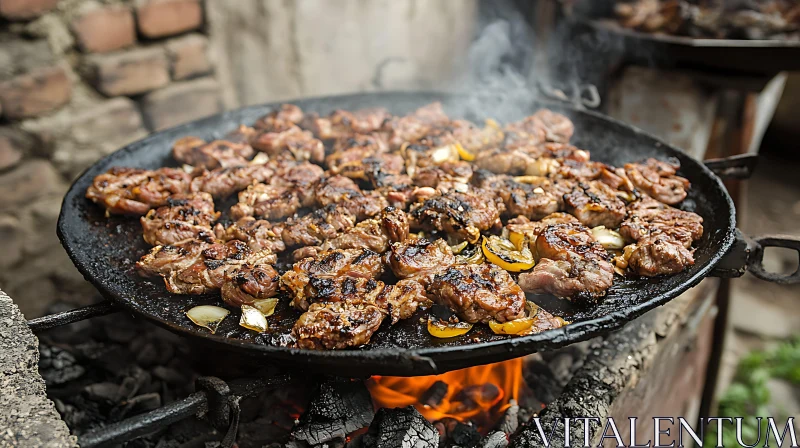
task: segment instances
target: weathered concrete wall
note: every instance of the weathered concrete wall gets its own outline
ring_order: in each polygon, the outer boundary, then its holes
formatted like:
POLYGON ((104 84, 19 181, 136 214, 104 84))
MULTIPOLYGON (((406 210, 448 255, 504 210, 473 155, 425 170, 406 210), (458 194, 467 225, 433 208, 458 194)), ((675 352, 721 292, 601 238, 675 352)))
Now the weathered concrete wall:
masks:
POLYGON ((217 63, 217 72, 223 86, 226 105, 232 107, 304 96, 375 90, 429 88, 440 85, 450 79, 463 61, 476 23, 477 2, 473 0, 442 1, 438 0, 385 0, 375 1, 353 0, 240 0, 234 1, 208 0, 206 5, 212 55, 217 63))

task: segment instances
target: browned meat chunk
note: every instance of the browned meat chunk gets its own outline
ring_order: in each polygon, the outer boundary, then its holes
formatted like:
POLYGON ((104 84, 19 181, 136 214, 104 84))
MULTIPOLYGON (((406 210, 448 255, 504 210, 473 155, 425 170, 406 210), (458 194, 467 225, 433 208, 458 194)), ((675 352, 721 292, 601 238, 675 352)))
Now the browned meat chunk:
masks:
POLYGON ((136 263, 136 269, 139 274, 146 277, 155 276, 165 276, 174 271, 182 271, 197 262, 203 259, 203 251, 208 248, 211 244, 195 240, 188 240, 177 244, 171 245, 158 246, 153 248, 136 263))
POLYGON ((408 319, 421 306, 428 306, 431 302, 426 295, 422 284, 414 279, 406 279, 398 281, 395 285, 387 285, 376 299, 376 303, 378 307, 388 313, 393 324, 402 319, 408 319))
POLYGON ((689 248, 694 241, 699 239, 703 233, 703 218, 692 212, 683 211, 666 205, 648 197, 644 197, 640 200, 629 205, 629 217, 620 225, 620 233, 628 242, 635 242, 654 233, 659 232, 682 244, 685 248, 689 248))
POLYGON ((282 104, 279 109, 273 111, 257 120, 254 125, 255 128, 261 130, 268 130, 285 129, 286 124, 298 124, 303 120, 304 116, 303 112, 300 107, 292 104, 282 104))
POLYGON ((496 194, 503 202, 505 206, 505 213, 508 217, 521 215, 534 220, 542 218, 557 211, 562 208, 563 202, 558 195, 558 191, 549 179, 541 177, 532 177, 524 183, 515 181, 512 177, 500 175, 481 180, 480 184, 496 194))
POLYGON ((209 143, 195 137, 185 137, 175 142, 172 150, 173 158, 179 162, 200 168, 211 170, 220 167, 230 167, 244 165, 255 153, 252 147, 246 143, 238 143, 222 140, 216 140, 209 143))
POLYGON ((659 201, 668 204, 676 204, 680 202, 688 195, 686 191, 690 186, 688 179, 675 175, 680 166, 676 161, 675 163, 665 162, 650 158, 643 162, 639 163, 624 164, 624 169, 627 176, 636 188, 659 201))
MULTIPOLYGON (((332 147, 332 153, 338 153, 356 149, 365 150, 370 154, 386 153, 389 149, 385 134, 378 132, 361 134, 355 134, 335 140, 332 147)), ((328 157, 325 162, 328 163, 328 157)))
POLYGON ((500 214, 502 210, 498 205, 491 193, 478 189, 465 193, 452 191, 431 198, 416 206, 412 206, 411 215, 416 224, 426 230, 439 230, 475 244, 478 240, 481 232, 492 228, 500 223, 500 214))
POLYGON ((316 303, 311 306, 308 311, 302 314, 293 327, 292 333, 299 348, 319 350, 326 349, 340 349, 358 346, 368 343, 371 337, 379 327, 385 316, 382 310, 375 305, 353 304, 338 302, 332 303, 316 303))
POLYGON ((288 158, 298 161, 311 161, 319 163, 323 161, 325 155, 324 146, 322 142, 314 137, 312 133, 308 131, 304 131, 296 126, 292 125, 288 129, 272 130, 267 130, 257 135, 251 140, 251 144, 254 148, 271 156, 276 157, 288 158))
POLYGON ((520 286, 516 284, 507 271, 492 264, 487 263, 478 265, 472 264, 453 266, 434 275, 432 282, 427 287, 428 295, 437 303, 450 307, 462 320, 472 323, 480 322, 487 323, 492 320, 503 322, 524 317, 525 295, 520 286))
POLYGON ((244 304, 252 305, 255 300, 269 298, 277 294, 280 286, 280 277, 277 271, 269 264, 262 263, 260 264, 247 264, 228 270, 225 274, 224 283, 221 288, 221 295, 223 300, 230 305, 238 307, 244 304))
POLYGON ((527 117, 520 121, 506 125, 505 129, 506 133, 506 147, 535 146, 545 142, 567 143, 571 137, 574 131, 574 125, 568 118, 562 115, 543 108, 533 115, 527 117))
POLYGON ((235 219, 239 219, 250 216, 268 219, 281 219, 294 215, 302 206, 298 192, 294 187, 288 186, 278 186, 259 183, 250 186, 245 190, 239 193, 239 202, 231 207, 231 216, 235 219))
POLYGON ((340 204, 351 212, 355 216, 357 220, 362 220, 376 215, 382 211, 388 204, 385 198, 376 192, 362 192, 352 179, 340 175, 336 175, 323 180, 317 187, 315 191, 316 202, 322 207, 333 204, 340 204))
POLYGON ((107 214, 124 214, 145 215, 151 208, 164 205, 171 195, 188 191, 191 177, 182 170, 170 168, 162 168, 154 171, 131 168, 113 167, 106 173, 96 176, 86 193, 86 197, 96 203, 105 207, 107 214))
POLYGON ((547 226, 537 237, 535 243, 537 263, 533 271, 520 274, 519 285, 527 292, 552 294, 561 297, 570 297, 578 295, 593 298, 602 296, 611 285, 613 280, 613 266, 607 261, 608 255, 604 248, 594 240, 590 230, 581 224, 558 224, 547 226))
POLYGON ((380 129, 385 120, 391 116, 386 109, 377 108, 375 109, 364 109, 353 112, 342 110, 336 110, 327 117, 309 116, 302 123, 305 128, 311 130, 319 139, 328 140, 346 138, 355 134, 363 134, 372 132, 380 129))
POLYGON ((328 239, 335 237, 338 233, 349 229, 355 226, 356 220, 355 216, 344 207, 336 204, 331 204, 297 219, 288 220, 282 234, 283 240, 287 247, 306 246, 316 246, 328 239))
POLYGON ((379 173, 385 175, 397 175, 403 172, 405 168, 404 160, 399 154, 385 153, 377 153, 360 159, 331 170, 332 173, 340 174, 352 179, 367 180, 375 176, 379 173))
POLYGON ((209 193, 216 198, 225 198, 235 193, 240 191, 257 182, 265 182, 275 173, 271 166, 264 164, 249 164, 249 165, 226 168, 217 168, 211 171, 204 172, 203 174, 192 179, 191 186, 191 191, 196 192, 205 192, 209 193))
POLYGON ((626 247, 622 255, 614 260, 619 268, 626 267, 636 274, 648 277, 660 275, 670 275, 683 271, 686 267, 694 264, 693 251, 687 248, 672 237, 659 231, 655 231, 640 239, 634 244, 626 247))
POLYGON ((214 211, 214 203, 210 194, 206 193, 177 194, 167 199, 167 205, 151 210, 145 216, 140 218, 144 239, 147 243, 155 246, 173 244, 189 239, 196 239, 208 242, 213 242, 213 233, 210 224, 219 217, 219 213, 214 211))
POLYGON ((336 294, 342 294, 342 289, 346 290, 349 286, 340 284, 344 277, 366 279, 375 279, 383 273, 383 267, 380 257, 377 253, 367 249, 339 249, 320 253, 316 256, 304 259, 294 264, 292 269, 283 274, 280 281, 290 292, 292 296, 292 306, 302 310, 307 310, 309 305, 313 301, 332 301, 336 300, 327 298, 336 294))
POLYGON ((414 279, 426 282, 434 274, 455 264, 456 260, 451 249, 443 239, 438 239, 433 242, 423 238, 408 238, 401 242, 391 243, 391 251, 386 255, 387 263, 397 278, 404 279, 414 279))
POLYGON ((265 220, 259 220, 252 217, 244 217, 227 227, 225 227, 221 224, 217 224, 214 230, 217 238, 222 241, 238 240, 247 243, 251 250, 255 252, 267 249, 275 253, 279 253, 285 250, 285 245, 281 237, 282 227, 265 220))
POLYGON ((454 120, 445 127, 469 154, 476 154, 486 148, 496 147, 503 143, 504 135, 499 125, 492 120, 487 120, 487 125, 481 128, 470 122, 465 120, 454 120))
POLYGON ((424 167, 417 170, 414 177, 414 184, 418 187, 428 187, 433 188, 442 193, 452 190, 461 191, 466 191, 473 174, 472 167, 470 163, 462 161, 450 162, 449 161, 438 165, 424 167))
POLYGON ((565 224, 570 223, 579 224, 579 221, 571 215, 564 213, 557 212, 549 215, 537 221, 532 221, 524 216, 519 216, 508 220, 506 227, 510 234, 514 233, 522 235, 531 247, 533 253, 535 250, 535 244, 536 238, 547 226, 557 224, 565 224))
POLYGON ((228 141, 239 144, 249 144, 250 139, 254 137, 258 132, 256 129, 241 124, 238 128, 225 135, 225 140, 228 141))
POLYGON ((394 149, 400 148, 404 143, 416 141, 428 134, 435 126, 440 126, 448 123, 449 119, 444 112, 440 103, 436 102, 418 109, 414 113, 401 117, 392 117, 388 119, 383 123, 382 130, 388 132, 390 147, 394 149))
POLYGON ((616 196, 616 191, 604 183, 596 181, 582 182, 569 193, 564 196, 566 211, 578 218, 581 223, 589 227, 604 226, 611 229, 617 228, 626 216, 625 203, 616 196))
POLYGON ((297 189, 303 206, 311 206, 314 202, 313 190, 316 184, 323 178, 325 174, 323 169, 317 165, 307 162, 297 163, 282 164, 277 167, 275 176, 269 183, 280 186, 290 186, 297 189))

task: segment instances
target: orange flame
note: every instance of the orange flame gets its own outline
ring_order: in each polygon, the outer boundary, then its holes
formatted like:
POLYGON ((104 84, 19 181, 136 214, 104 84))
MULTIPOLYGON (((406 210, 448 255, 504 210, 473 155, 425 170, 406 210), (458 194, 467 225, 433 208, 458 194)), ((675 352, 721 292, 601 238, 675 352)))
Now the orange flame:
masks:
POLYGON ((381 407, 394 408, 412 405, 430 421, 436 421, 448 417, 464 422, 470 421, 480 428, 486 428, 495 424, 497 420, 508 407, 509 400, 513 398, 518 401, 520 392, 524 385, 522 372, 523 364, 522 357, 508 361, 453 371, 439 375, 416 377, 401 377, 373 376, 367 383, 377 410, 381 407), (429 391, 439 380, 447 385, 447 392, 438 404, 425 404, 429 391))

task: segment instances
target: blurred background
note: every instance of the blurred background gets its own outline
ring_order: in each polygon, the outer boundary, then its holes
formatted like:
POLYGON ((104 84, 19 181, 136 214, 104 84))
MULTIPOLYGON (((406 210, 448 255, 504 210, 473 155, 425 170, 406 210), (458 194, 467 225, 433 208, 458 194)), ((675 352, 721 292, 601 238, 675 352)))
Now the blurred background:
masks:
MULTIPOLYGON (((749 70, 662 60, 647 47, 580 24, 586 1, 373 0, 0 0, 0 242, 0 285, 30 318, 44 314, 55 300, 79 305, 95 301, 96 291, 81 278, 59 244, 55 230, 61 199, 72 180, 97 159, 154 131, 241 106, 302 97, 379 90, 426 89, 525 91, 592 107, 648 130, 702 158, 745 153, 760 153, 760 164, 751 180, 730 184, 738 205, 740 226, 747 234, 782 233, 800 235, 800 155, 796 143, 800 134, 800 73, 753 63, 749 70), (586 99, 590 84, 598 90, 600 106, 586 99)), ((739 359, 752 350, 772 346, 800 332, 799 288, 765 283, 748 276, 731 282, 730 309, 720 389, 730 382, 739 359)), ((768 269, 790 272, 797 268, 796 253, 767 250, 768 269)))

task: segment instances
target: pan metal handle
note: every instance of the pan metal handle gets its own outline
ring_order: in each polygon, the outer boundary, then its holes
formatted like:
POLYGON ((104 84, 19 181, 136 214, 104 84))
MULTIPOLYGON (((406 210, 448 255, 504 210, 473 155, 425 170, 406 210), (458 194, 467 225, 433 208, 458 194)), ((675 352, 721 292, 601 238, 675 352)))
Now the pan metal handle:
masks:
POLYGON ((800 284, 800 267, 792 274, 783 274, 767 271, 763 265, 764 248, 769 247, 778 247, 792 249, 798 253, 798 257, 800 261, 800 237, 784 235, 767 235, 750 238, 737 229, 736 238, 732 247, 723 257, 711 273, 711 276, 723 278, 733 278, 740 277, 748 271, 758 278, 767 281, 779 284, 800 284))
POLYGON ((56 327, 80 321, 113 313, 120 311, 112 302, 104 301, 99 303, 86 306, 33 319, 27 322, 31 331, 35 333, 56 327))
POLYGON ((741 154, 724 158, 710 159, 704 161, 704 164, 719 177, 723 179, 747 179, 751 177, 755 169, 758 162, 758 154, 741 154))
POLYGON ((536 82, 536 86, 544 97, 553 100, 569 103, 580 109, 594 109, 599 107, 602 101, 599 91, 595 85, 591 84, 580 84, 576 82, 565 88, 558 88, 540 80, 536 82))

